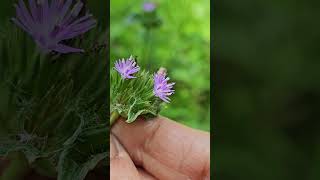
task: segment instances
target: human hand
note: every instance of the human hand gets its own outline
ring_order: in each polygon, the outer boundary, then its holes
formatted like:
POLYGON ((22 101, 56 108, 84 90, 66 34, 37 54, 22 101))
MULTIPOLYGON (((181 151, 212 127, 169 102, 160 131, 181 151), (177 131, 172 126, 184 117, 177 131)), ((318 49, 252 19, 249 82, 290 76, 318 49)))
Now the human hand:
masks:
POLYGON ((110 141, 110 176, 112 180, 125 180, 123 179, 137 180, 141 179, 146 180, 158 179, 163 180, 179 180, 196 179, 194 180, 210 179, 210 138, 209 133, 195 130, 179 124, 164 117, 157 117, 157 119, 149 120, 140 119, 131 124, 127 124, 123 119, 119 119, 113 126, 111 130, 110 141))

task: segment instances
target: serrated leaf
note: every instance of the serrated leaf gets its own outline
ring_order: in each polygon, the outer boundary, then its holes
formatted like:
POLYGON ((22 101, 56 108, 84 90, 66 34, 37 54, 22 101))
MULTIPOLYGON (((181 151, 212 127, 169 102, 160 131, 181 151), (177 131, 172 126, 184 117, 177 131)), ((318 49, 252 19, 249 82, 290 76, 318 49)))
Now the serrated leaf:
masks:
POLYGON ((22 144, 15 142, 9 142, 5 143, 1 143, 0 150, 0 157, 3 157, 8 155, 8 153, 12 152, 19 151, 24 153, 29 163, 30 164, 34 162, 35 160, 41 156, 40 151, 31 145, 29 144, 22 144))
POLYGON ((153 76, 149 72, 145 71, 141 71, 136 74, 137 78, 128 80, 122 80, 119 74, 114 70, 112 70, 111 75, 111 87, 110 96, 111 100, 110 111, 113 112, 118 112, 122 117, 127 118, 126 122, 131 123, 135 121, 140 115, 152 116, 156 116, 159 112, 162 102, 158 98, 154 96, 153 91, 153 76))
MULTIPOLYGON (((104 36, 106 30, 96 29, 86 33, 81 40, 75 40, 69 43, 77 44, 88 52, 82 55, 76 54, 61 55, 59 54, 50 54, 47 56, 41 56, 35 47, 35 44, 32 38, 10 23, 4 26, 2 25, 6 37, 0 38, 0 107, 7 107, 0 110, 0 133, 1 137, 9 137, 5 142, 0 142, 0 156, 4 156, 10 152, 15 151, 19 151, 24 153, 30 163, 37 169, 41 166, 35 161, 40 158, 50 162, 57 168, 59 158, 61 153, 64 148, 72 147, 83 138, 83 133, 87 131, 89 127, 97 130, 95 133, 107 134, 109 130, 105 128, 103 133, 100 127, 106 124, 107 120, 106 111, 107 104, 106 100, 108 95, 107 90, 105 72, 107 55, 106 48, 97 50, 93 47, 98 43, 104 43, 106 40, 104 36), (37 138, 29 142, 19 141, 16 136, 25 131, 37 138)), ((72 152, 76 155, 86 155, 90 156, 92 153, 86 149, 91 146, 91 142, 85 141, 77 150, 72 152)), ((96 144, 102 144, 105 146, 108 141, 100 138, 95 141, 96 144)), ((82 164, 82 162, 75 157, 72 161, 82 164)), ((103 151, 97 153, 107 152, 108 148, 103 147, 103 151)), ((94 134, 94 131, 88 131, 88 134, 94 134)))
POLYGON ((79 125, 77 129, 70 138, 69 138, 62 144, 65 146, 67 146, 73 144, 76 140, 81 132, 84 125, 84 120, 81 116, 80 119, 79 117, 80 121, 79 125))
POLYGON ((96 126, 91 128, 85 129, 83 131, 79 136, 76 143, 72 146, 69 146, 64 149, 60 156, 58 166, 58 180, 83 180, 86 176, 89 171, 95 168, 97 164, 108 157, 109 152, 107 147, 109 142, 105 139, 105 134, 108 133, 108 128, 105 126, 96 126), (77 154, 79 149, 82 149, 83 154, 77 154))
POLYGON ((61 155, 59 166, 59 170, 58 180, 83 180, 86 176, 89 171, 95 168, 98 163, 104 159, 108 157, 108 153, 102 153, 91 156, 91 158, 86 162, 82 164, 79 164, 73 160, 69 158, 68 157, 68 151, 64 151, 61 155))

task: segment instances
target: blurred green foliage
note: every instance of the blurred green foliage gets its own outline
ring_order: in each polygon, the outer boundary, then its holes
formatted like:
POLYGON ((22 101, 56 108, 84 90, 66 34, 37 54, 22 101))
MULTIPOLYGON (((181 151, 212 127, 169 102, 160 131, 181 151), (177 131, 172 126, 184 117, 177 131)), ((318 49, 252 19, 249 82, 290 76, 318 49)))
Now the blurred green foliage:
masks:
POLYGON ((214 67, 216 94, 214 98, 215 104, 214 139, 213 159, 215 163, 215 175, 217 179, 230 180, 238 179, 281 180, 315 180, 320 179, 320 137, 319 133, 320 127, 319 115, 320 99, 320 66, 318 44, 320 37, 319 33, 320 27, 318 20, 320 16, 319 2, 299 1, 251 1, 247 0, 239 1, 225 0, 223 1, 215 1, 214 16, 215 47, 214 51, 215 61, 214 67))
POLYGON ((6 156, 11 160, 15 166, 10 166, 0 175, 0 179, 17 179, 10 175, 23 177, 24 174, 18 173, 21 168, 33 168, 37 173, 47 176, 65 180, 72 179, 80 180, 85 178, 88 172, 95 168, 108 168, 109 142, 105 135, 109 133, 108 118, 108 95, 106 70, 108 53, 107 48, 107 16, 103 14, 107 6, 101 6, 100 1, 91 1, 87 4, 89 9, 97 20, 98 24, 95 28, 84 34, 67 42, 84 49, 86 53, 62 54, 52 53, 44 55, 39 53, 34 41, 28 34, 10 22, 9 18, 15 16, 13 3, 18 1, 0 1, 0 11, 3 15, 0 20, 0 157, 6 156), (24 156, 18 158, 8 156, 15 151, 22 152, 24 156), (28 166, 19 167, 24 161, 28 161, 28 166))
POLYGON ((160 114, 185 124, 191 127, 209 131, 210 129, 210 29, 210 4, 209 0, 201 0, 195 1, 179 0, 171 1, 165 0, 153 1, 157 7, 154 13, 143 13, 143 0, 134 1, 118 0, 112 0, 110 12, 110 53, 111 61, 110 65, 113 66, 114 61, 121 58, 128 58, 131 54, 138 57, 138 63, 143 69, 147 69, 151 72, 156 72, 158 68, 163 67, 167 68, 171 80, 176 82, 176 93, 171 97, 172 101, 160 114), (152 21, 152 17, 156 19, 154 24, 161 24, 153 28, 148 28, 142 24, 152 21))

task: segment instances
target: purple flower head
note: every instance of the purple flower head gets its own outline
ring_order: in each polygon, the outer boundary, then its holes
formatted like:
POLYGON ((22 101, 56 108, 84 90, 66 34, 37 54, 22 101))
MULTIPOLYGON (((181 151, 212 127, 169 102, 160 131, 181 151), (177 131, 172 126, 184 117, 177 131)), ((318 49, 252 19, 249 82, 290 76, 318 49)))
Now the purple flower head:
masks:
POLYGON ((170 102, 170 98, 168 96, 172 95, 174 93, 173 86, 176 83, 168 83, 169 79, 170 81, 169 77, 166 77, 166 71, 164 68, 160 68, 158 72, 154 75, 154 89, 153 91, 155 96, 158 97, 165 102, 168 103, 170 102))
POLYGON ((130 55, 129 59, 124 60, 126 59, 119 60, 115 62, 115 68, 120 74, 123 80, 124 79, 128 79, 137 78, 133 76, 132 75, 140 70, 140 67, 136 64, 135 59, 131 56, 130 55))
POLYGON ((61 53, 83 52, 83 49, 74 48, 66 45, 61 42, 65 40, 71 39, 84 33, 93 28, 96 24, 96 22, 93 18, 91 14, 87 13, 83 16, 80 17, 79 14, 83 7, 83 3, 80 1, 73 3, 74 0, 51 0, 50 3, 46 0, 28 0, 29 5, 29 9, 24 2, 24 0, 20 0, 18 4, 15 4, 16 12, 16 18, 12 18, 12 21, 18 26, 28 33, 33 38, 37 45, 43 52, 47 53, 53 51, 61 53))
POLYGON ((143 4, 143 10, 146 12, 151 12, 155 10, 156 6, 154 3, 150 2, 147 2, 143 4))

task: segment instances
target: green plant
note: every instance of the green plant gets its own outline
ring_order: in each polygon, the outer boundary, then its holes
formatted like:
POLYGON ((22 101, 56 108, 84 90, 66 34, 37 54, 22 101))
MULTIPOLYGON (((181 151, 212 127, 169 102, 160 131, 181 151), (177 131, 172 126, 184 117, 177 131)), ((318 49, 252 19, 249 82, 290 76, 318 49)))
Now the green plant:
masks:
POLYGON ((129 56, 131 53, 137 56, 137 63, 151 72, 155 72, 160 67, 165 67, 170 72, 170 76, 176 83, 175 88, 176 92, 172 97, 173 101, 162 108, 160 114, 174 120, 178 121, 191 127, 203 130, 210 131, 210 62, 210 0, 190 1, 181 0, 169 1, 163 1, 159 0, 151 1, 157 5, 155 10, 150 13, 143 12, 143 5, 145 1, 141 0, 129 2, 125 0, 111 0, 110 18, 111 22, 110 27, 110 43, 111 47, 110 58, 110 66, 113 66, 113 62, 120 56, 129 56), (153 27, 154 22, 162 22, 153 27))
POLYGON ((115 71, 111 71, 111 87, 110 96, 111 100, 110 109, 111 114, 110 125, 114 122, 119 115, 127 119, 126 122, 130 123, 136 120, 139 115, 150 115, 155 116, 159 113, 162 101, 154 95, 153 90, 153 78, 151 74, 146 71, 142 71, 137 73, 137 77, 135 79, 127 80, 121 78, 119 74, 115 71))
MULTIPOLYGON (((85 50, 85 54, 72 54, 64 55, 53 53, 46 55, 40 54, 34 43, 26 34, 11 24, 7 24, 1 33, 0 44, 0 133, 0 156, 5 156, 12 152, 21 152, 26 159, 30 168, 35 168, 39 173, 49 176, 56 177, 61 180, 84 179, 87 173, 101 161, 107 169, 107 157, 109 150, 108 140, 105 135, 109 133, 108 124, 107 87, 106 66, 107 68, 106 34, 105 30, 97 28, 78 39, 65 42, 76 45, 85 50)), ((12 168, 26 168, 21 166, 8 166, 12 168)), ((15 172, 8 169, 3 174, 15 172)), ((10 177, 10 174, 5 176, 10 177)))

